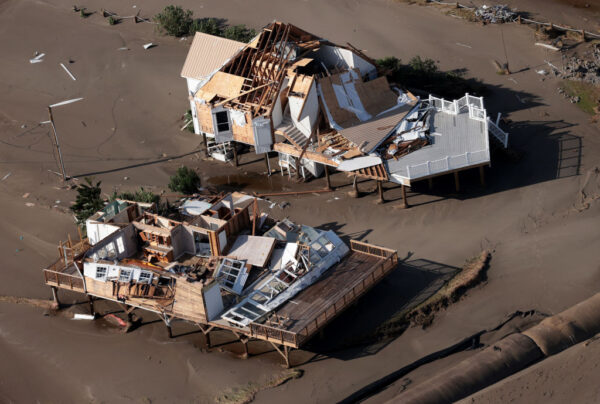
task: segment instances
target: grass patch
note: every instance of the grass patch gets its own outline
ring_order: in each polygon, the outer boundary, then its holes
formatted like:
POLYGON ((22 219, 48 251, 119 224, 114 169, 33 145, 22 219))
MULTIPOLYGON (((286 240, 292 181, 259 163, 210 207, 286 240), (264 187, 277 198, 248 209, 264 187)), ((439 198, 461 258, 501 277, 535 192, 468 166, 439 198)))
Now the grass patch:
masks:
POLYGON ((220 394, 216 397, 215 402, 223 404, 246 404, 252 402, 258 392, 279 386, 291 380, 301 378, 304 372, 302 369, 290 369, 292 370, 287 370, 275 376, 270 378, 265 383, 259 383, 251 382, 245 385, 231 388, 220 394))
POLYGON ((580 82, 581 81, 564 80, 559 86, 571 97, 580 97, 580 100, 577 104, 583 111, 591 115, 598 114, 598 110, 600 106, 600 87, 590 83, 580 82))
POLYGON ((368 339, 386 338, 397 335, 406 329, 410 325, 419 325, 423 327, 429 326, 433 321, 435 312, 455 301, 459 300, 462 295, 470 288, 474 286, 483 280, 491 254, 489 251, 485 250, 478 255, 466 261, 462 269, 456 273, 454 277, 447 282, 438 292, 414 308, 405 310, 395 315, 385 322, 380 325, 368 339))

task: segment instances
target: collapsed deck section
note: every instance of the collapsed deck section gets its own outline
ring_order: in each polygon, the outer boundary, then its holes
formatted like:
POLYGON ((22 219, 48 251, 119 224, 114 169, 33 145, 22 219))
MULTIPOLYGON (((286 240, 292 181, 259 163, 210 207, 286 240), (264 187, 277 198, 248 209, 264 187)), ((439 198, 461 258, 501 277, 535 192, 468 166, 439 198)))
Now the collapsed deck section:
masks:
MULTIPOLYGON (((398 260, 396 251, 352 240, 351 245, 351 252, 347 255, 337 264, 331 268, 315 283, 307 288, 278 308, 268 320, 263 323, 252 323, 246 328, 237 330, 254 338, 295 348, 302 346, 305 342, 385 277, 391 271, 397 266, 398 260)), ((217 326, 227 328, 226 324, 219 322, 217 326)))

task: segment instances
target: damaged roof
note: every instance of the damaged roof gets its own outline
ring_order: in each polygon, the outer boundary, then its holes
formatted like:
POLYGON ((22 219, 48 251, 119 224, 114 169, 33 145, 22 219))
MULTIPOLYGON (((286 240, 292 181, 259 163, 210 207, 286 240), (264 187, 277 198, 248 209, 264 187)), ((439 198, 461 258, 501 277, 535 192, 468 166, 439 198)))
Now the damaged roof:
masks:
POLYGON ((199 32, 196 33, 181 72, 181 76, 185 78, 200 79, 204 78, 218 69, 241 49, 247 45, 244 43, 199 32), (210 58, 205 56, 210 54, 210 58))

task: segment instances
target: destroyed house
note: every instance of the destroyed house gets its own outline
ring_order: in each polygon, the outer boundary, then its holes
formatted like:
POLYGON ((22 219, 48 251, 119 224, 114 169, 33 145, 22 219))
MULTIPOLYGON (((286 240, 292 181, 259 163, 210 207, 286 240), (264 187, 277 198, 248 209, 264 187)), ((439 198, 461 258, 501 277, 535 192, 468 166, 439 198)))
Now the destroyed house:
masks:
POLYGON ((349 246, 333 232, 296 224, 286 219, 277 221, 260 212, 257 200, 249 195, 234 193, 211 197, 186 199, 179 207, 179 214, 168 218, 152 213, 146 204, 117 200, 93 216, 89 222, 100 239, 61 243, 59 247, 60 257, 54 264, 44 269, 45 283, 52 287, 56 300, 58 288, 85 293, 90 297, 111 300, 122 304, 129 315, 134 308, 147 310, 158 314, 169 327, 174 319, 195 323, 208 336, 213 329, 231 330, 246 345, 250 338, 270 341, 288 362, 289 348, 298 348, 333 318, 388 274, 397 265, 397 255, 395 251, 351 240, 349 246))
POLYGON ((327 166, 360 177, 393 182, 408 186, 417 181, 470 168, 490 165, 490 139, 506 148, 509 136, 488 118, 482 98, 467 94, 458 100, 446 100, 430 96, 422 100, 390 83, 386 77, 381 75, 374 61, 352 46, 340 46, 286 23, 274 22, 265 27, 250 43, 246 44, 196 32, 181 73, 186 79, 195 133, 204 136, 209 153, 220 160, 228 160, 236 142, 253 146, 257 153, 277 152, 281 172, 305 178, 312 176, 319 177, 327 166))

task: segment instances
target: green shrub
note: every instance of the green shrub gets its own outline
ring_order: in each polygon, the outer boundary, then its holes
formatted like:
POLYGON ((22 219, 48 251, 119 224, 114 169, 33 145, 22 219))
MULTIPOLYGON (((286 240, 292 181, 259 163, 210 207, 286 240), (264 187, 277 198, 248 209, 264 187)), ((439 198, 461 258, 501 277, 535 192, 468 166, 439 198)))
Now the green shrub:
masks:
POLYGON ((256 30, 249 28, 242 24, 242 25, 229 26, 224 29, 222 35, 223 37, 241 42, 245 42, 246 43, 256 36, 256 30))
POLYGON ((139 190, 132 192, 127 191, 119 193, 114 192, 112 196, 111 195, 111 200, 120 199, 131 201, 146 203, 154 203, 158 206, 160 202, 160 195, 156 194, 141 187, 139 190))
POLYGON ((194 123, 189 121, 193 120, 191 109, 188 109, 184 115, 183 119, 184 123, 185 124, 189 122, 190 122, 188 125, 187 124, 186 130, 189 132, 194 133, 194 123))
POLYGON ((169 35, 180 37, 187 35, 190 31, 193 22, 192 18, 193 12, 190 10, 185 10, 178 6, 169 5, 164 8, 163 11, 154 16, 154 21, 158 23, 159 29, 169 35))
POLYGON ((218 36, 222 36, 222 29, 221 24, 218 19, 214 18, 205 18, 201 19, 194 20, 190 27, 190 35, 196 32, 200 32, 212 35, 218 36))
POLYGON ((100 181, 93 185, 91 177, 85 177, 85 183, 77 186, 77 195, 75 203, 70 208, 74 213, 79 224, 84 224, 87 219, 95 213, 104 207, 104 202, 101 198, 101 194, 100 181))
POLYGON ((116 25, 118 22, 118 18, 117 20, 114 16, 110 16, 109 15, 108 20, 109 25, 116 25))
POLYGON ((462 71, 452 71, 448 72, 440 71, 436 63, 433 59, 423 58, 416 56, 409 60, 408 64, 402 64, 399 58, 391 56, 376 61, 377 65, 395 82, 404 87, 422 90, 449 99, 456 99, 462 97, 466 93, 482 95, 486 92, 486 88, 482 83, 475 79, 465 79, 462 71))
POLYGON ((185 166, 181 166, 177 171, 175 175, 171 176, 170 181, 168 186, 171 191, 189 195, 197 192, 198 188, 200 185, 200 179, 198 175, 194 170, 189 168, 185 166))

